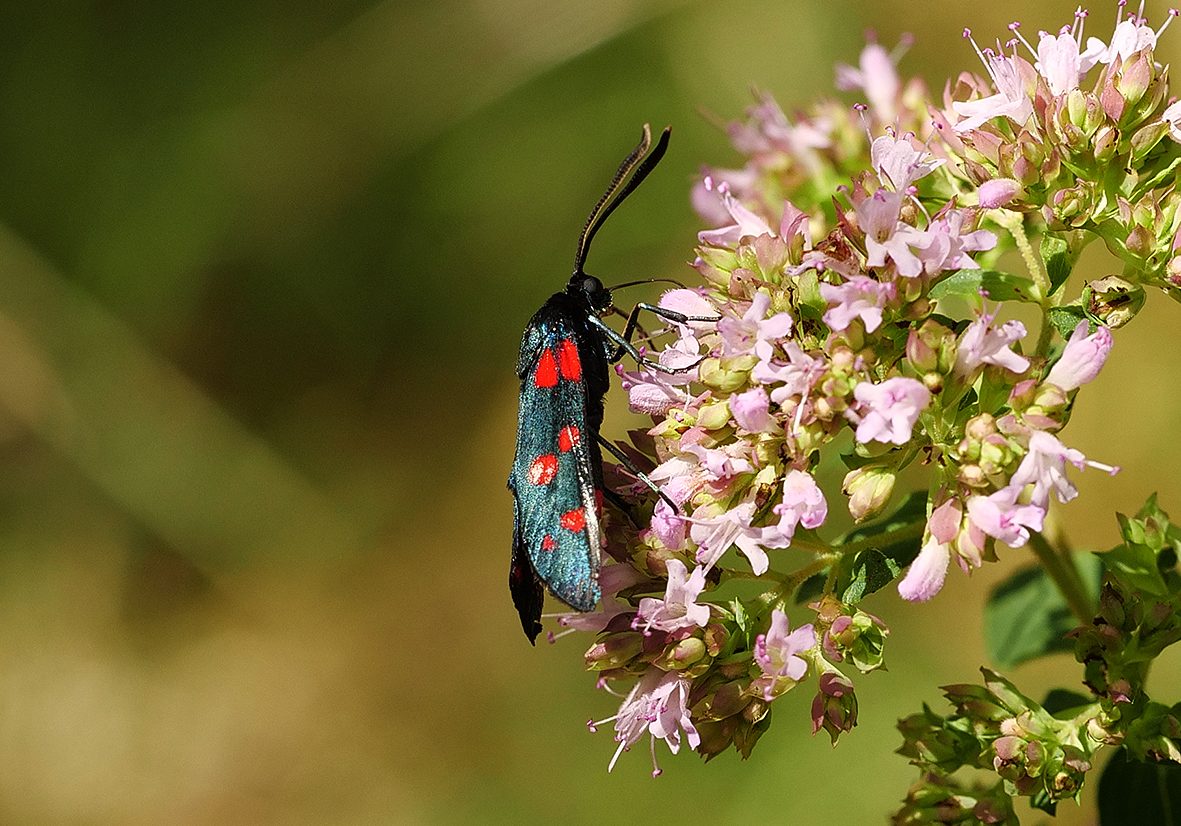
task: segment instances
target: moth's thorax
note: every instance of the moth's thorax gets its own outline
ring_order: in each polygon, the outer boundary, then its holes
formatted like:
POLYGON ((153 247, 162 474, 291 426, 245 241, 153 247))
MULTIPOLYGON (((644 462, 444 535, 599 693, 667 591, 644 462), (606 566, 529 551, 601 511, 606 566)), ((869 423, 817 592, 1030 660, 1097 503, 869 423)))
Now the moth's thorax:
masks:
POLYGON ((612 306, 612 294, 597 277, 576 271, 571 277, 566 287, 566 293, 576 298, 585 304, 588 311, 597 316, 604 316, 609 312, 612 306))

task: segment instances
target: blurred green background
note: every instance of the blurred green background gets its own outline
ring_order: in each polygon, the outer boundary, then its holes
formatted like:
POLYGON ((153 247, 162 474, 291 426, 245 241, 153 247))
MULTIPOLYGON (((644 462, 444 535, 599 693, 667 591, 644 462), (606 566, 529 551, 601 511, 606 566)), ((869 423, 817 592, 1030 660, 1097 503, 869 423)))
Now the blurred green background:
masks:
MULTIPOLYGON (((905 30, 918 38, 901 67, 934 83, 978 64, 959 32, 965 24, 990 39, 1023 14, 1028 32, 1069 22, 1074 2, 952 4, 513 0, 447 2, 5 3, 0 13, 0 821, 8 823, 587 823, 677 816, 709 821, 882 823, 915 775, 894 750, 894 719, 938 698, 939 683, 973 681, 984 656, 978 628, 987 587, 1027 558, 1017 551, 969 580, 956 572, 934 604, 913 607, 881 593, 869 605, 891 625, 890 671, 858 680, 862 725, 835 750, 810 735, 805 691, 776 703, 776 722, 749 762, 664 757, 665 776, 653 782, 641 748, 607 775, 611 733, 587 734, 583 721, 612 715, 615 705, 580 668, 586 636, 529 648, 506 592, 512 502, 505 488, 516 418, 515 351, 525 320, 565 279, 583 217, 645 121, 675 126, 671 151, 659 170, 598 237, 591 270, 611 280, 656 275, 687 278, 698 223, 688 205, 688 185, 700 165, 737 162, 710 114, 733 118, 748 104, 751 85, 773 92, 787 109, 831 92, 834 61, 855 62, 867 28, 891 47, 905 30)), ((1115 544, 1113 509, 1134 510, 1151 490, 1181 513, 1177 429, 1176 348, 1161 345, 1181 310, 1158 298, 1124 331, 1103 376, 1081 397, 1067 442, 1125 469, 1116 479, 1084 473, 1080 500, 1061 514, 1080 547, 1115 544)), ((1078 681, 1071 658, 1060 655, 1014 673, 1030 694, 1078 681)), ((1092 9, 1091 33, 1109 36, 1115 3, 1092 9)), ((619 436, 631 422, 615 392, 606 429, 619 436)), ((1064 807, 1058 823, 1089 823, 1093 785, 1082 808, 1064 807)), ((1156 670, 1158 685, 1178 684, 1175 656, 1156 670)), ((1181 33, 1170 32, 1158 54, 1181 55, 1181 33)), ((1105 274, 1104 252, 1090 252, 1087 277, 1105 274)))

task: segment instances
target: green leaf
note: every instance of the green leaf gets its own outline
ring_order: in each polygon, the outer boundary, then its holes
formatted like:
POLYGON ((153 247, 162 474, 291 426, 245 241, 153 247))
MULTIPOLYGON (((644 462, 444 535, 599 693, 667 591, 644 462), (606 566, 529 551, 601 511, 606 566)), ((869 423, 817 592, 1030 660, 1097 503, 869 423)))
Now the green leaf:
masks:
POLYGON ((974 297, 982 290, 986 292, 989 298, 997 301, 1016 300, 1036 303, 1040 301, 1036 285, 1030 279, 1013 274, 992 270, 971 269, 959 271, 933 286, 927 295, 930 299, 937 300, 951 296, 974 297))
POLYGON ((1106 569, 1115 577, 1129 587, 1160 597, 1168 597, 1168 589, 1157 565, 1157 554, 1145 544, 1125 544, 1114 548, 1105 553, 1097 554, 1106 569))
POLYGON ((932 286, 928 293, 928 298, 935 301, 952 296, 977 297, 981 284, 981 270, 961 270, 955 273, 932 286))
POLYGON ((1063 285, 1071 273, 1075 262, 1066 239, 1048 233, 1042 237, 1041 248, 1041 254, 1051 286, 1050 292, 1051 296, 1063 285))
MULTIPOLYGON (((1000 667, 1007 668, 1049 653, 1073 650, 1073 642, 1063 636, 1078 625, 1066 601, 1053 581, 1041 567, 1032 567, 1020 571, 993 589, 984 611, 985 642, 989 657, 1000 667)), ((1074 561, 1090 593, 1097 598, 1102 567, 1094 556, 1076 556, 1074 561)))
POLYGON ((1043 709, 1052 715, 1057 716, 1059 712, 1078 708, 1092 704, 1094 700, 1093 696, 1084 695, 1078 692, 1060 688, 1050 689, 1041 705, 1043 709))
POLYGON ((889 584, 901 571, 901 566, 897 561, 875 548, 871 548, 854 555, 849 566, 849 579, 841 594, 841 601, 849 605, 857 604, 866 596, 879 590, 889 584))
POLYGON ((1057 331, 1063 339, 1068 339, 1080 321, 1086 317, 1083 308, 1078 305, 1066 305, 1057 307, 1052 307, 1047 310, 1047 315, 1049 322, 1057 331))
POLYGON ((1099 780, 1098 799, 1101 826, 1142 826, 1146 824, 1173 826, 1181 822, 1181 766, 1171 763, 1146 763, 1130 759, 1122 747, 1108 762, 1099 780))
POLYGON ((796 591, 795 597, 795 601, 797 605, 805 604, 811 600, 818 598, 822 594, 827 578, 827 571, 823 571, 812 576, 805 580, 796 591))
POLYGON ((894 512, 883 518, 859 527, 835 541, 834 547, 856 543, 867 543, 866 547, 854 553, 845 555, 837 565, 836 590, 844 603, 852 605, 889 584, 918 555, 926 516, 927 492, 917 491, 910 494, 894 512))

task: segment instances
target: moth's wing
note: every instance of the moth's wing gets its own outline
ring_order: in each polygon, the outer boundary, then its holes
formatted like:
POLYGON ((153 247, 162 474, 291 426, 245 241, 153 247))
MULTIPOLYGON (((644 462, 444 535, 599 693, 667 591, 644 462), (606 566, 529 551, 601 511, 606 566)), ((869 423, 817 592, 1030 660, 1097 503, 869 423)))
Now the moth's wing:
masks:
MULTIPOLYGON (((597 579, 602 548, 595 466, 598 456, 595 434, 587 421, 587 386, 577 347, 578 325, 557 312, 535 318, 524 336, 519 368, 522 379, 516 455, 509 481, 516 503, 514 563, 523 556, 554 595, 578 611, 593 611, 601 595, 597 579)), ((528 590, 523 584, 512 592, 519 611, 532 612, 528 590)))
POLYGON ((544 599, 544 586, 528 556, 520 528, 521 522, 519 500, 514 490, 514 537, 509 579, 510 593, 519 615, 523 631, 533 644, 542 629, 540 621, 544 599))

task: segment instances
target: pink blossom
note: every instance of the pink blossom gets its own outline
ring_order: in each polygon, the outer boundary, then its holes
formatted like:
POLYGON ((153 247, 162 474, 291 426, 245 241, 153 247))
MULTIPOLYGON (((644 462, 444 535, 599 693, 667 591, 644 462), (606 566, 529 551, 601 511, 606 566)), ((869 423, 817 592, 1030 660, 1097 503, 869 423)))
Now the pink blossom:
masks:
POLYGON ((879 122, 893 123, 897 113, 897 101, 902 85, 891 56, 884 47, 876 43, 870 43, 861 51, 858 68, 839 63, 836 68, 836 84, 839 89, 847 91, 857 89, 863 91, 879 122))
POLYGON ((722 226, 734 221, 728 209, 716 192, 724 183, 731 193, 736 192, 740 194, 753 191, 758 184, 759 172, 752 165, 742 169, 726 169, 712 168, 694 183, 691 192, 691 203, 698 215, 710 226, 722 226))
POLYGON ((641 739, 646 732, 651 736, 653 747, 653 777, 662 773, 655 762, 654 744, 657 739, 663 739, 675 755, 681 747, 681 730, 692 749, 700 744, 700 737, 689 714, 688 701, 691 685, 689 680, 681 677, 678 672, 665 672, 655 667, 650 667, 623 701, 617 714, 604 720, 587 724, 593 733, 600 724, 615 721, 615 739, 620 744, 609 764, 609 772, 613 769, 620 755, 641 739))
POLYGON ((640 364, 636 371, 626 371, 622 365, 616 365, 616 372, 620 377, 622 386, 628 393, 629 407, 634 412, 655 415, 663 415, 674 406, 684 406, 689 402, 688 386, 697 379, 697 368, 690 366, 700 360, 700 345, 694 336, 684 329, 685 334, 675 343, 659 352, 657 362, 665 368, 678 370, 682 372, 668 373, 640 364))
POLYGON ((1088 322, 1084 319, 1076 327, 1071 336, 1061 357, 1046 376, 1045 381, 1054 385, 1068 392, 1093 380, 1103 366, 1113 345, 1113 338, 1109 328, 1099 325, 1093 334, 1087 335, 1088 322))
POLYGON ((1161 121, 1167 123, 1169 135, 1173 141, 1181 143, 1181 99, 1169 105, 1162 114, 1161 121))
POLYGON ((1007 322, 998 328, 990 327, 995 315, 986 314, 973 321, 963 333, 957 351, 955 371, 963 376, 970 375, 981 363, 999 366, 1018 374, 1023 373, 1029 368, 1030 362, 1010 349, 1010 345, 1026 336, 1026 329, 1022 323, 1015 320, 1007 322))
POLYGON ((1080 54, 1081 30, 1078 37, 1071 32, 1062 32, 1057 35, 1042 32, 1037 47, 1037 62, 1034 66, 1046 81, 1051 93, 1056 96, 1078 88, 1080 80, 1090 69, 1099 58, 1098 50, 1092 49, 1080 54))
MULTIPOLYGON (((665 547, 671 550, 681 550, 686 544, 688 524, 684 517, 666 501, 664 497, 659 497, 657 501, 648 527, 665 547)), ((661 488, 663 494, 679 506, 683 505, 692 495, 694 485, 690 473, 669 478, 661 488)))
POLYGON ((972 523, 984 533, 997 539, 1014 548, 1023 546, 1028 540, 1030 530, 1041 531, 1046 510, 1033 504, 1022 505, 1016 503, 1022 486, 1011 485, 989 496, 975 495, 967 501, 968 516, 972 523))
POLYGON ((775 528, 790 541, 796 529, 800 525, 807 529, 813 529, 821 525, 827 517, 827 503, 823 493, 810 474, 793 468, 784 478, 782 502, 773 507, 773 512, 781 517, 775 528))
POLYGON ((1043 509, 1047 509, 1051 490, 1055 493, 1058 500, 1063 503, 1069 502, 1077 496, 1078 490, 1066 479, 1065 468, 1067 462, 1080 470, 1089 465, 1113 473, 1118 472, 1118 468, 1089 461, 1080 451, 1066 447, 1052 434, 1041 431, 1033 431, 1030 436, 1028 451, 1010 481, 1011 485, 1019 489, 1029 484, 1034 485, 1030 503, 1043 509))
MULTIPOLYGON (((1105 65, 1114 62, 1117 58, 1121 61, 1126 61, 1135 54, 1145 49, 1155 49, 1159 38, 1177 13, 1171 10, 1167 19, 1160 29, 1155 30, 1146 24, 1146 20, 1139 14, 1129 15, 1127 19, 1117 23, 1109 45, 1097 54, 1096 60, 1105 65)), ((1089 53, 1095 46, 1103 46, 1102 41, 1092 38, 1089 42, 1089 53)))
POLYGON ((955 538, 959 528, 962 511, 958 499, 949 499, 934 510, 928 520, 926 531, 927 535, 918 556, 911 564, 907 574, 898 584, 898 590, 903 599, 910 601, 925 601, 930 599, 942 589, 951 557, 950 544, 955 538))
POLYGON ((917 254, 922 263, 922 270, 932 276, 947 270, 956 270, 976 267, 968 252, 993 249, 997 242, 996 236, 988 230, 978 230, 968 233, 962 233, 965 217, 965 211, 952 209, 938 216, 931 222, 926 231, 917 234, 912 243, 918 250, 917 254))
POLYGON ((854 396, 861 406, 861 417, 856 430, 856 441, 863 443, 876 441, 901 445, 910 440, 913 428, 921 413, 930 404, 931 394, 922 383, 914 379, 903 377, 894 377, 877 384, 867 381, 860 382, 854 388, 854 396))
POLYGON ((771 432, 775 427, 775 422, 769 412, 769 398, 766 390, 761 387, 756 387, 750 390, 731 396, 729 402, 729 407, 734 420, 742 430, 753 433, 762 432, 771 432))
MULTIPOLYGON (((1026 61, 1015 54, 1008 56, 990 51, 982 52, 973 42, 973 46, 984 65, 997 91, 994 95, 976 100, 952 102, 952 109, 961 118, 954 126, 955 131, 962 132, 976 129, 994 117, 1006 117, 1021 127, 1034 113, 1031 93, 1036 74, 1034 68, 1026 61)), ((970 33, 965 29, 965 36, 970 38, 970 33)))
POLYGON ((699 318, 703 317, 712 319, 707 321, 691 320, 677 327, 687 327, 697 332, 712 331, 715 327, 718 314, 718 308, 698 290, 682 288, 665 291, 661 296, 659 306, 686 316, 699 318))
POLYGON ((774 609, 767 633, 758 635, 755 643, 754 658, 763 675, 751 682, 752 689, 762 691, 764 698, 769 701, 798 683, 807 674, 808 662, 800 655, 816 647, 815 631, 811 624, 804 625, 792 632, 786 615, 781 609, 774 609))
POLYGON ((778 153, 787 154, 809 169, 816 167, 815 150, 829 147, 832 143, 830 136, 832 125, 828 119, 822 117, 796 124, 791 123, 773 98, 765 94, 760 96, 758 104, 748 111, 749 122, 731 124, 727 130, 735 148, 743 154, 757 156, 778 153))
POLYGON ((871 162, 883 182, 891 184, 895 191, 904 192, 915 182, 943 164, 944 160, 931 158, 925 148, 916 148, 909 137, 898 138, 888 135, 884 135, 874 139, 871 145, 871 162))
POLYGON ((696 443, 688 443, 682 438, 681 449, 686 453, 695 457, 703 470, 708 481, 726 480, 741 474, 753 472, 753 466, 747 457, 749 446, 746 442, 736 442, 717 448, 708 448, 696 443))
POLYGON ((882 283, 867 276, 857 275, 839 285, 820 284, 821 297, 831 306, 824 314, 824 321, 835 331, 844 331, 855 318, 861 318, 867 332, 873 332, 882 324, 884 306, 895 297, 895 287, 894 283, 882 283))
POLYGON ((706 583, 704 570, 698 566, 689 576, 685 564, 676 558, 666 560, 668 579, 665 598, 642 598, 632 628, 642 629, 648 635, 652 629, 668 632, 694 627, 703 627, 709 622, 710 612, 708 605, 699 605, 694 602, 704 589, 706 583))
MULTIPOLYGON (((774 235, 775 233, 764 219, 745 207, 731 194, 727 185, 723 183, 717 187, 718 198, 734 223, 715 229, 698 232, 699 241, 703 244, 714 246, 736 246, 743 237, 757 237, 763 235, 774 235)), ((712 181, 708 176, 705 180, 705 187, 708 192, 712 187, 712 181)))
POLYGON ((916 240, 918 231, 911 227, 900 224, 899 217, 904 193, 889 191, 883 188, 878 190, 871 196, 855 204, 858 223, 865 235, 867 257, 866 262, 869 267, 883 267, 888 259, 893 260, 899 274, 908 277, 917 276, 922 270, 921 260, 911 251, 908 242, 916 240))
POLYGON ((1012 201, 1022 189, 1020 183, 1010 178, 996 178, 985 182, 979 186, 978 191, 979 204, 982 208, 989 209, 1003 207, 1012 201))
POLYGON ((792 317, 783 311, 769 318, 765 318, 772 302, 770 297, 767 293, 759 291, 755 294, 748 309, 741 318, 726 315, 717 324, 717 328, 723 338, 725 355, 739 355, 753 353, 758 342, 783 338, 789 334, 792 326, 792 317))
POLYGON ((808 356, 794 341, 788 340, 781 343, 788 358, 788 364, 780 365, 775 364, 774 346, 768 341, 759 342, 756 346, 755 351, 759 361, 752 370, 751 377, 755 382, 772 387, 770 398, 773 403, 780 404, 795 396, 806 397, 810 392, 814 384, 827 368, 825 360, 808 356))
POLYGON ((764 529, 750 525, 756 507, 753 501, 747 501, 717 516, 706 518, 690 517, 691 526, 690 535, 698 545, 696 560, 707 573, 731 546, 737 546, 739 550, 749 561, 753 572, 757 575, 765 574, 770 564, 763 545, 764 529))

